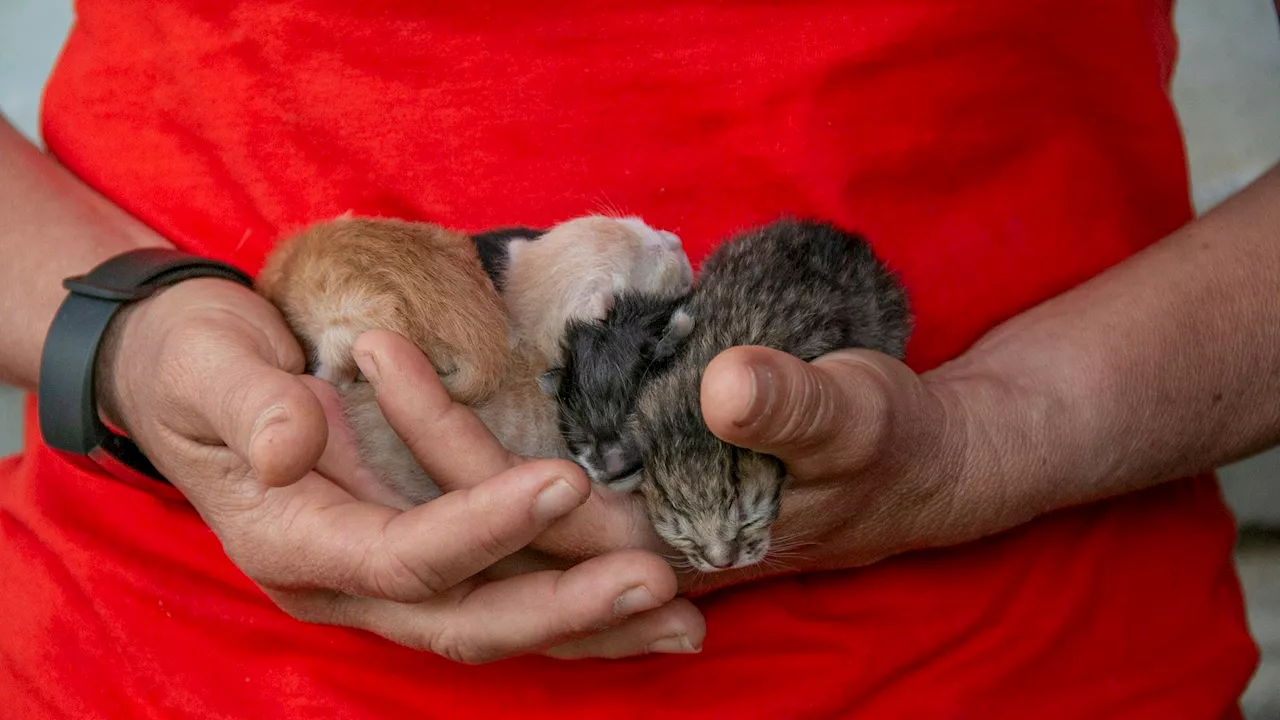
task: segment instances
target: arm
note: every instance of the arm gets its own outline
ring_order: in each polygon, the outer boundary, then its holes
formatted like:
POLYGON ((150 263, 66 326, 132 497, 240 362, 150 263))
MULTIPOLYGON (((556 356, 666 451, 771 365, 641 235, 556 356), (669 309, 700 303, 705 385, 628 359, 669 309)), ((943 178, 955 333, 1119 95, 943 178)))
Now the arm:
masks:
POLYGON ((0 265, 0 347, 0 382, 35 390, 40 354, 46 330, 65 294, 60 284, 63 278, 85 272, 107 258, 137 247, 169 245, 160 236, 94 192, 23 137, 0 115, 0 251, 5 259, 0 265))
MULTIPOLYGON (((817 542, 801 569, 848 568, 908 550, 966 542, 1021 524, 1047 512, 1134 491, 1250 455, 1280 441, 1280 168, 1275 168, 1222 206, 1096 278, 1001 325, 956 360, 919 377, 889 357, 866 351, 845 351, 808 363, 762 348, 735 348, 719 356, 705 373, 702 400, 707 424, 725 440, 781 457, 795 479, 776 532, 817 542), (759 368, 769 367, 770 384, 756 384, 759 368)), ((719 573, 701 582, 719 585, 742 579, 719 573)))
MULTIPOLYGON (((994 466, 1000 485, 1012 491, 1005 521, 1123 493, 1220 466, 1280 443, 1280 165, 1221 206, 1107 273, 998 327, 961 358, 927 375, 927 381, 958 397, 975 422, 999 430, 993 437, 1020 437, 1059 461, 1039 471, 1031 454, 1001 452, 1008 447, 979 446, 970 452, 970 464, 994 466), (1020 477, 1039 479, 1035 484, 1019 483, 1020 477)), ((976 492, 990 492, 979 479, 970 478, 976 492)))
MULTIPOLYGON (((469 486, 403 513, 352 494, 353 483, 314 470, 327 446, 329 424, 339 412, 332 387, 302 376, 303 354, 278 311, 259 295, 226 280, 198 279, 179 283, 117 314, 99 355, 98 401, 185 496, 222 541, 229 557, 284 610, 301 619, 364 629, 412 646, 471 663, 535 651, 568 657, 690 651, 704 630, 701 617, 689 602, 676 598, 676 577, 660 558, 643 552, 617 553, 574 568, 486 582, 479 576, 590 496, 588 479, 570 462, 515 463, 504 453, 477 478, 472 455, 442 451, 454 429, 429 412, 450 418, 448 397, 433 372, 414 379, 416 389, 437 401, 418 406, 414 428, 431 441, 420 457, 443 481, 468 471, 469 486)), ((0 119, 0 300, 0 380, 35 388, 44 336, 64 293, 59 282, 132 247, 166 244, 157 235, 75 179, 0 119)), ((394 376, 398 366, 390 362, 381 375, 394 376)))
MULTIPOLYGON (((760 346, 732 348, 718 356, 703 373, 702 413, 710 429, 727 442, 781 458, 792 479, 773 535, 784 545, 805 550, 788 554, 789 571, 851 568, 906 551, 959 544, 1009 529, 1045 513, 1141 489, 1242 458, 1280 442, 1280 173, 1279 166, 1223 205, 1109 271, 996 327, 959 358, 921 376, 886 355, 864 350, 841 351, 809 363, 760 346)), ((533 546, 558 557, 577 559, 627 546, 664 551, 637 502, 595 492, 588 503, 534 541, 533 546)), ((686 573, 681 587, 700 592, 775 573, 766 566, 704 575, 686 573)))

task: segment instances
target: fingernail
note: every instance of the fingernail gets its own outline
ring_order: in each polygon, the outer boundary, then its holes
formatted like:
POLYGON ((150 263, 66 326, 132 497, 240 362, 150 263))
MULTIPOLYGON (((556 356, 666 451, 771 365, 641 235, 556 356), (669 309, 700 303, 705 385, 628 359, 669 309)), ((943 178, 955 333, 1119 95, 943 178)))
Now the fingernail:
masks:
POLYGON ((767 364, 756 364, 749 366, 750 380, 750 390, 749 401, 744 412, 735 421, 735 425, 742 427, 751 425, 758 421, 767 412, 773 401, 774 381, 772 370, 767 364))
POLYGON ((564 479, 557 479, 549 486, 540 492, 535 501, 534 512, 535 518, 541 522, 548 523, 562 516, 566 513, 580 505, 585 501, 585 497, 564 479))
POLYGON ((649 590, 643 586, 637 586, 626 591, 614 602, 614 616, 619 617, 625 617, 657 607, 659 604, 649 590))
POLYGON ((655 653, 694 654, 701 652, 701 647, 695 647, 686 635, 678 635, 678 636, 666 638, 656 641, 648 646, 648 652, 655 653))
POLYGON ((361 353, 353 353, 353 357, 361 372, 370 383, 377 384, 380 380, 378 363, 376 355, 366 352, 361 353))
POLYGON ((257 420, 251 434, 250 443, 250 449, 251 451, 258 438, 267 427, 286 421, 290 417, 287 410, 284 406, 278 405, 270 408, 263 412, 257 420))

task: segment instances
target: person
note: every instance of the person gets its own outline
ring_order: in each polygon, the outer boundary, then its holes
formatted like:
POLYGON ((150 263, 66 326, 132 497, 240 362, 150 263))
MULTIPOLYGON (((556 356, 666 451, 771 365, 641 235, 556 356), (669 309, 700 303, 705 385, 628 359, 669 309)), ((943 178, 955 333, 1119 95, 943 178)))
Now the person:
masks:
POLYGON ((78 2, 76 23, 45 91, 42 154, 6 126, 0 132, 1 380, 33 390, 46 329, 64 293, 59 283, 135 246, 174 246, 255 272, 278 236, 341 212, 423 219, 468 229, 549 223, 607 205, 680 233, 695 262, 731 231, 788 214, 817 216, 864 232, 906 283, 917 320, 906 363, 848 350, 808 364, 762 348, 732 348, 706 369, 701 400, 707 425, 727 441, 780 456, 793 476, 776 533, 792 550, 767 570, 683 577, 668 567, 634 503, 594 492, 573 464, 509 456, 464 408, 451 406, 423 357, 397 335, 363 336, 357 357, 392 422, 447 493, 438 501, 401 513, 372 496, 326 387, 302 375, 303 356, 276 311, 247 289, 220 279, 185 280, 119 315, 99 360, 99 402, 173 484, 116 476, 43 444, 29 404, 24 453, 0 464, 0 696, 8 717, 291 717, 1230 718, 1257 660, 1232 562, 1234 527, 1210 469, 1280 441, 1280 172, 1273 170, 1213 212, 1192 221, 1180 134, 1167 91, 1177 50, 1168 0, 718 3, 692 2, 294 3, 78 2), (483 572, 498 558, 527 546, 569 560, 567 570, 495 579, 483 572))

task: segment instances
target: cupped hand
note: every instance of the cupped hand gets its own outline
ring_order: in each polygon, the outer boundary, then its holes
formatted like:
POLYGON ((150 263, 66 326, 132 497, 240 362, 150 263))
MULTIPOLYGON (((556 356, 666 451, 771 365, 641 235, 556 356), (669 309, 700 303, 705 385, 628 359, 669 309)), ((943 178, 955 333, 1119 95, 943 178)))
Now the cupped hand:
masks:
POLYGON ((699 576, 694 585, 704 590, 779 572, 843 569, 866 565, 900 553, 960 543, 1003 529, 998 501, 967 480, 982 474, 981 459, 992 455, 973 451, 990 439, 977 437, 962 382, 934 382, 887 355, 867 350, 843 350, 806 363, 791 355, 763 347, 737 347, 720 354, 704 371, 700 406, 709 429, 726 442, 778 457, 787 468, 789 480, 773 535, 776 552, 765 566, 699 576))
MULTIPOLYGON (((784 461, 790 475, 780 517, 773 530, 775 551, 763 564, 714 574, 680 570, 680 592, 691 595, 780 574, 859 567, 903 552, 964 542, 1009 526, 999 500, 966 479, 982 474, 979 458, 995 457, 991 452, 972 452, 985 439, 975 437, 960 381, 932 382, 887 355, 863 350, 846 350, 806 363, 790 355, 761 347, 736 347, 721 354, 705 370, 701 393, 702 413, 709 428, 726 442, 773 455, 784 461)), ((427 465, 431 458, 462 454, 471 459, 471 468, 451 480, 460 488, 522 461, 504 450, 468 408, 449 403, 429 364, 411 343, 389 333, 371 333, 361 340, 363 351, 395 358, 396 377, 381 384, 398 390, 380 395, 379 401, 394 427, 419 429, 423 440, 404 435, 434 478, 442 469, 427 465), (431 430, 421 417, 422 397, 404 388, 429 388, 449 410, 452 428, 431 430), (451 437, 458 443, 435 453, 428 450, 435 437, 451 437)), ((568 564, 627 549, 641 549, 676 559, 676 554, 657 537, 638 498, 597 488, 586 502, 555 522, 530 542, 529 547, 568 564)), ((369 372, 367 353, 360 366, 369 372)))
MULTIPOLYGON (((837 352, 808 363, 785 353, 761 347, 736 347, 722 353, 704 371, 700 407, 709 429, 726 442, 776 456, 784 462, 789 476, 780 517, 773 529, 773 550, 762 564, 713 574, 682 569, 679 584, 683 593, 696 594, 781 574, 859 567, 904 552, 965 542, 1009 526, 998 497, 967 479, 982 475, 981 461, 999 454, 973 452, 975 446, 990 444, 974 431, 960 382, 932 382, 889 356, 859 349, 837 352)), ((585 557, 623 547, 642 547, 673 555, 654 534, 639 501, 599 490, 600 501, 575 509, 531 544, 559 556, 585 557)))
POLYGON ((304 364, 302 353, 276 309, 250 290, 220 279, 186 280, 130 308, 116 320, 99 363, 99 401, 109 421, 129 434, 158 468, 187 497, 221 541, 229 557, 285 611, 303 620, 365 629, 406 645, 472 664, 536 651, 563 657, 620 657, 652 651, 686 651, 701 644, 702 618, 686 604, 670 602, 677 591, 674 575, 660 558, 640 551, 609 553, 569 568, 486 581, 481 573, 531 541, 591 496, 589 481, 572 463, 549 461, 487 465, 450 434, 459 416, 445 403, 420 406, 415 447, 432 446, 419 458, 442 478, 466 477, 468 482, 430 503, 404 511, 356 498, 349 489, 314 470, 327 445, 329 418, 312 382, 299 376, 304 364))

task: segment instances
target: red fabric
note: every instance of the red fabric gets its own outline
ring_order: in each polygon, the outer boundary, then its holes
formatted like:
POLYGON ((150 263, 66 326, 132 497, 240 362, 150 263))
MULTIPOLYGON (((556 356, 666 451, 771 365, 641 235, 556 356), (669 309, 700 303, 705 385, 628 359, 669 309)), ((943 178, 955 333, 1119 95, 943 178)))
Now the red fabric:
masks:
MULTIPOLYGON (((549 223, 606 206, 636 213, 683 236, 696 259, 728 232, 788 213, 822 216, 865 231, 906 280, 920 318, 909 361, 921 371, 957 355, 992 325, 1113 265, 1191 218, 1180 135, 1165 91, 1175 55, 1168 0, 953 0, 734 2, 651 0, 444 3, 410 2, 81 0, 77 25, 48 88, 44 130, 51 151, 74 172, 182 246, 256 270, 275 237, 303 223, 350 210, 432 220, 466 228, 549 223)), ((530 658, 468 668, 397 647, 361 632, 300 624, 279 613, 225 558, 216 539, 175 492, 112 480, 50 453, 32 433, 24 455, 0 466, 0 705, 11 718, 343 717, 704 718, 1227 718, 1256 663, 1231 558, 1234 525, 1210 476, 1049 517, 984 543, 890 560, 869 569, 758 584, 703 599, 710 633, 700 656, 569 663, 530 658)))

